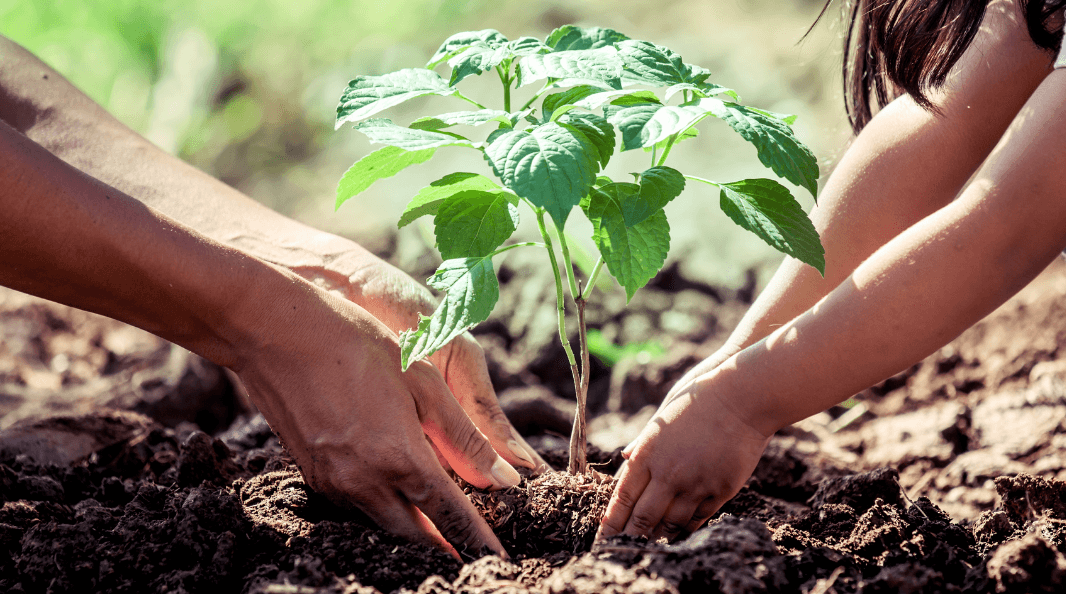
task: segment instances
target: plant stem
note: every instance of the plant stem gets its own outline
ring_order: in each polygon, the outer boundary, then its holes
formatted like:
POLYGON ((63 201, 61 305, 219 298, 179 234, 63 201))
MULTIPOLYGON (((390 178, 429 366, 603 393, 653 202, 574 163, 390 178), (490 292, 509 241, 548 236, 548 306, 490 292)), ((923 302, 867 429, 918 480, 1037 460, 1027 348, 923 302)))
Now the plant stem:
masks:
POLYGON ((564 233, 560 230, 558 235, 562 251, 564 266, 566 270, 568 282, 572 297, 576 302, 580 297, 581 293, 576 281, 573 270, 573 264, 570 256, 569 249, 564 233))
POLYGON ((577 362, 566 335, 565 318, 565 301, 563 285, 553 244, 544 222, 544 209, 535 208, 538 224, 550 259, 556 286, 558 322, 560 339, 575 377, 575 387, 578 383, 577 362))
MULTIPOLYGON (((587 426, 585 412, 588 386, 589 358, 585 325, 584 310, 586 302, 579 297, 580 293, 575 281, 571 280, 573 284, 572 288, 578 310, 581 357, 581 366, 579 366, 566 335, 565 320, 565 301, 563 284, 551 237, 544 222, 544 210, 537 207, 536 211, 538 224, 549 254, 556 286, 557 306, 560 339, 569 361, 575 388, 576 406, 574 426, 571 436, 568 471, 573 474, 583 474, 587 468, 587 426)), ((568 255, 564 263, 568 268, 569 279, 573 278, 572 264, 568 255)), ((559 237, 564 253, 568 254, 564 237, 561 231, 559 237)))
MULTIPOLYGON (((510 100, 511 80, 508 75, 502 68, 498 66, 497 69, 501 81, 503 85, 503 93, 504 111, 510 113, 510 100)), ((509 64, 508 69, 509 71, 509 64)))
POLYGON ((575 417, 570 442, 570 456, 568 468, 570 473, 576 475, 585 473, 587 469, 587 422, 586 417, 587 393, 590 377, 589 353, 585 320, 585 308, 587 303, 584 298, 578 297, 576 301, 578 313, 579 333, 579 346, 581 358, 581 365, 580 380, 575 375, 576 397, 577 401, 575 417))
POLYGON ((605 262, 604 259, 601 255, 594 266, 587 282, 587 285, 581 295, 580 299, 587 301, 589 298, 598 280, 602 268, 605 262))

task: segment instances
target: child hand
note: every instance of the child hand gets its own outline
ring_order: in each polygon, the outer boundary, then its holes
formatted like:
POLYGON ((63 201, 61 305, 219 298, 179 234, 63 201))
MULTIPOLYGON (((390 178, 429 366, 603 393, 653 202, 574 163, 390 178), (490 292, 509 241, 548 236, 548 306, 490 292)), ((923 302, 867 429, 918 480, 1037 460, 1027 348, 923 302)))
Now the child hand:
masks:
POLYGON ((749 418, 743 402, 716 386, 719 375, 711 373, 691 380, 676 387, 639 436, 626 450, 627 461, 619 472, 619 481, 597 535, 598 539, 620 534, 645 535, 654 540, 664 536, 672 540, 684 531, 692 532, 709 519, 722 505, 736 494, 753 472, 773 432, 757 428, 764 425, 749 418))

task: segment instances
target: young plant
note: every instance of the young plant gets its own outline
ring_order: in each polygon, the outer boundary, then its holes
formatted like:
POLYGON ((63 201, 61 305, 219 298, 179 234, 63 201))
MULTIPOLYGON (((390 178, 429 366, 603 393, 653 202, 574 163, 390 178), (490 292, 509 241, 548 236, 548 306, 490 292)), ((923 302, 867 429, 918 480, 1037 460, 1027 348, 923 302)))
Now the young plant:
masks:
POLYGON ((570 473, 583 473, 586 468, 585 402, 589 381, 589 352, 584 311, 604 265, 631 298, 663 267, 669 248, 670 230, 663 207, 683 192, 688 179, 718 188, 721 207, 730 219, 784 253, 824 271, 824 251, 811 221, 785 186, 771 179, 748 179, 726 183, 685 175, 665 164, 676 144, 697 135, 697 124, 708 118, 721 119, 755 147, 759 160, 779 176, 815 195, 820 170, 811 151, 796 139, 790 126, 796 118, 742 105, 736 91, 708 82, 709 71, 686 62, 669 48, 628 37, 612 29, 563 26, 542 41, 531 37, 509 40, 495 30, 458 33, 447 39, 426 65, 377 76, 361 76, 350 82, 338 103, 336 127, 351 123, 374 143, 386 145, 354 163, 337 185, 337 208, 375 182, 430 159, 439 148, 456 147, 479 151, 498 182, 480 173, 455 172, 429 184, 411 200, 397 223, 400 228, 423 216, 433 216, 437 246, 444 261, 427 283, 446 294, 437 310, 400 335, 402 368, 429 355, 489 316, 500 294, 492 258, 510 249, 533 246, 545 249, 555 277, 559 335, 573 374, 577 406, 570 446, 570 473), (590 220, 599 257, 583 283, 576 278, 565 226, 575 206, 590 220), (477 108, 419 118, 405 126, 372 116, 414 98, 433 95, 458 99, 477 108), (502 85, 501 109, 492 109, 459 91, 458 84, 468 77, 494 71, 502 85), (622 151, 642 149, 650 153, 650 166, 626 182, 601 175, 619 145, 622 151), (527 205, 538 223, 543 242, 506 243, 519 224, 519 207, 527 205), (579 350, 576 356, 567 337, 565 291, 567 287, 577 316, 579 350), (482 141, 450 130, 455 125, 495 127, 482 141), (516 109, 512 104, 512 92, 537 82, 541 86, 516 109), (452 70, 448 81, 433 70, 444 63, 452 70))

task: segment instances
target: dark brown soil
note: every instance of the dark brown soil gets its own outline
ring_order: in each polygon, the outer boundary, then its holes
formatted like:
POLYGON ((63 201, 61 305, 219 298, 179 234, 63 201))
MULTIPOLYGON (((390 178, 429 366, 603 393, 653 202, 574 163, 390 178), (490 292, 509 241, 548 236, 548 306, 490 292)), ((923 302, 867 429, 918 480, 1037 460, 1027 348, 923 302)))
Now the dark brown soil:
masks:
MULTIPOLYGON (((465 489, 513 556, 508 562, 492 555, 464 565, 441 551, 410 544, 381 531, 360 514, 339 509, 311 491, 260 417, 251 415, 222 371, 143 336, 110 323, 46 303, 0 294, 0 429, 0 592, 466 593, 777 592, 815 593, 948 592, 1060 592, 1066 589, 1066 356, 1066 275, 1059 266, 1046 273, 1033 287, 931 358, 858 397, 860 408, 830 410, 775 437, 751 480, 708 526, 673 545, 618 537, 592 547, 592 538, 609 496, 620 451, 589 450, 597 472, 579 478, 552 472, 496 494, 465 489), (200 398, 203 408, 177 406, 183 397, 200 398), (236 417, 228 431, 210 433, 236 417)), ((593 416, 613 420, 591 436, 608 442, 662 394, 663 385, 712 348, 744 305, 736 294, 679 279, 675 269, 637 297, 630 311, 646 320, 668 354, 647 365, 600 366, 594 375, 593 416), (687 333, 666 331, 665 315, 679 301, 707 309, 708 322, 687 333)), ((518 426, 556 467, 564 466, 566 410, 567 378, 552 366, 554 343, 503 315, 481 329, 502 401, 518 426)), ((606 306, 589 316, 621 341, 640 340, 645 326, 606 306)))

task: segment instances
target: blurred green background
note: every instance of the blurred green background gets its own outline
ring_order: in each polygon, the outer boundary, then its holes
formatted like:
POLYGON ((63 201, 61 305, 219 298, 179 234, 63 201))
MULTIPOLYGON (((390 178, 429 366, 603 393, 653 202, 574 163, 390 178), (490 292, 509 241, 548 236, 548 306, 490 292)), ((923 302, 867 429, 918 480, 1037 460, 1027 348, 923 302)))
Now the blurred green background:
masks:
MULTIPOLYGON (((379 74, 406 67, 421 66, 445 37, 459 30, 495 28, 511 38, 527 35, 542 37, 563 23, 603 26, 671 47, 689 61, 713 70, 712 81, 736 89, 748 105, 799 115, 796 134, 818 154, 824 177, 849 137, 839 86, 839 20, 835 10, 803 43, 799 41, 821 8, 820 0, 678 0, 674 1, 602 0, 579 2, 405 0, 389 2, 323 0, 231 2, 203 0, 26 1, 0 0, 0 33, 26 46, 119 118, 157 144, 272 207, 318 227, 374 244, 392 228, 405 203, 421 187, 454 169, 484 172, 485 164, 473 154, 453 149, 395 179, 384 180, 334 213, 334 184, 352 162, 373 149, 361 135, 347 130, 332 131, 336 102, 348 80, 359 74, 379 74)), ((716 192, 692 186, 668 207, 673 236, 671 257, 681 259, 686 271, 707 281, 739 285, 747 268, 756 267, 764 280, 781 258, 755 238, 735 227, 719 210, 716 192)), ((704 124, 699 138, 679 146, 671 155, 671 165, 687 173, 724 181, 773 175, 759 164, 753 149, 725 127, 704 124)), ((404 124, 423 112, 440 113, 464 108, 457 99, 414 101, 388 115, 404 124)), ((612 162, 613 174, 642 169, 647 156, 636 150, 612 162)), ((470 93, 496 102, 500 92, 487 81, 477 81, 470 93)), ((400 242, 423 242, 425 236, 414 225, 401 231, 400 242)), ((813 203, 806 192, 792 188, 805 207, 813 203)), ((578 226, 570 231, 579 238, 589 231, 578 226)))

